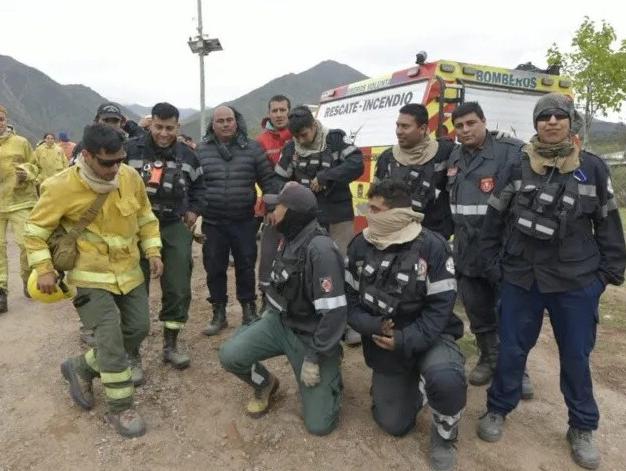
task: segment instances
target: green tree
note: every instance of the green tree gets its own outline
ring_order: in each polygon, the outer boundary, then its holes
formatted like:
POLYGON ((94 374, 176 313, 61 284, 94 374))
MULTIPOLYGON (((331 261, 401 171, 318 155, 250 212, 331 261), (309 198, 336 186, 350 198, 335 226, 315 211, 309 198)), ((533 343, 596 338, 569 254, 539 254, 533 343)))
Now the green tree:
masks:
POLYGON ((583 22, 573 36, 571 43, 571 50, 567 52, 562 52, 554 42, 547 52, 547 62, 551 65, 560 65, 564 74, 571 77, 578 106, 584 109, 585 123, 583 130, 583 139, 588 142, 592 119, 597 115, 607 116, 608 111, 619 112, 626 97, 626 40, 618 41, 614 29, 610 24, 603 20, 600 28, 596 28, 596 24, 586 16, 583 22))

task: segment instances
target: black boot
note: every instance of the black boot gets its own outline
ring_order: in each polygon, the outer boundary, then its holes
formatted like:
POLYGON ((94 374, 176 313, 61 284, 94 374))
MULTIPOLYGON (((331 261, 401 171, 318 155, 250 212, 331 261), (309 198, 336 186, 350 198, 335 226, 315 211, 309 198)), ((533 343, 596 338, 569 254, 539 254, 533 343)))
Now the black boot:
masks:
POLYGON ((7 293, 5 289, 0 288, 0 313, 6 313, 8 310, 7 293))
POLYGON ((164 338, 163 356, 164 362, 169 363, 176 369, 184 369, 188 367, 190 363, 190 359, 188 355, 177 350, 177 340, 180 330, 177 330, 164 328, 163 334, 164 338))
POLYGON ((489 383, 491 380, 496 367, 498 347, 498 338, 496 332, 488 332, 484 333, 476 333, 477 344, 480 352, 480 356, 477 364, 470 373, 469 378, 469 383, 475 386, 481 386, 489 383))
POLYGON ((205 335, 210 336, 216 335, 221 330, 228 326, 226 319, 226 303, 213 303, 213 317, 203 332, 205 335))
POLYGON ((253 301, 250 302, 242 303, 242 325, 247 325, 253 322, 258 319, 256 308, 256 303, 253 301))

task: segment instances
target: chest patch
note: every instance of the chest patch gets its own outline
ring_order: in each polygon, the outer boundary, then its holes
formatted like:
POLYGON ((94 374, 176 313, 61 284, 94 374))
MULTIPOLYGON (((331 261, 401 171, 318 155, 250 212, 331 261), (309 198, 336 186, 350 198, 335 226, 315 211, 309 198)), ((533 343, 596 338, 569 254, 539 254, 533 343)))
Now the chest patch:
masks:
POLYGON ((333 290, 333 284, 332 277, 329 276, 327 277, 320 278, 320 284, 321 290, 325 293, 331 293, 333 290))
POLYGON ((485 177, 480 179, 480 184, 479 186, 481 191, 485 193, 491 193, 495 187, 495 179, 492 177, 485 177))
POLYGON ((417 280, 421 281, 425 281, 427 275, 428 265, 425 259, 421 258, 420 257, 416 266, 417 280))

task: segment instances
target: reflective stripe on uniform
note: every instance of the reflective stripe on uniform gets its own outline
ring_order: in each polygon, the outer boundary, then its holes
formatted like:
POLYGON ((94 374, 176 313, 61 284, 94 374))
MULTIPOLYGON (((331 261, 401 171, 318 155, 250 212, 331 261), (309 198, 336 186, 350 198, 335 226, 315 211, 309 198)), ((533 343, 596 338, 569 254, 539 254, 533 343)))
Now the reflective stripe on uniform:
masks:
POLYGON ((196 179, 202 175, 202 168, 200 167, 197 169, 193 169, 190 164, 186 163, 183 163, 181 169, 182 167, 182 170, 188 173, 191 180, 191 181, 195 181, 196 179))
POLYGON ((283 309, 283 306, 282 306, 267 293, 265 293, 265 295, 270 304, 271 304, 277 309, 280 311, 284 310, 283 309))
POLYGON ((489 198, 488 201, 488 205, 500 212, 504 211, 506 208, 506 204, 492 193, 489 198))
POLYGON ((156 247, 160 248, 162 245, 160 237, 155 237, 157 238, 153 238, 142 240, 141 245, 144 252, 151 248, 156 247))
POLYGON ((342 150, 339 156, 340 159, 344 159, 349 155, 354 152, 358 150, 358 148, 353 145, 350 145, 342 150))
POLYGON ((457 204, 450 206, 452 214, 467 215, 485 215, 487 212, 488 205, 463 205, 457 204))
POLYGON ((329 310, 338 308, 343 307, 347 305, 347 300, 344 294, 336 297, 328 298, 319 298, 314 300, 314 306, 316 310, 329 310))
POLYGON ((292 172, 293 174, 293 169, 290 164, 286 171, 283 167, 279 166, 281 165, 276 165, 275 168, 275 172, 280 176, 286 178, 291 178, 292 172))
POLYGON ((142 169, 144 165, 144 161, 141 159, 129 159, 126 164, 136 169, 142 169))
POLYGON ((596 196, 596 186, 592 185, 578 184, 578 193, 583 196, 594 197, 596 196))
POLYGON ((131 386, 124 387, 122 388, 118 388, 104 387, 106 397, 109 399, 116 400, 124 399, 132 397, 134 392, 134 388, 131 384, 131 386))
POLYGON ((358 291, 360 285, 358 280, 355 280, 351 272, 347 270, 345 272, 345 282, 355 290, 358 291))
POLYGON ((109 272, 107 273, 86 271, 82 270, 72 270, 69 275, 70 281, 80 281, 94 283, 111 284, 115 284, 119 283, 121 285, 134 278, 143 278, 143 273, 138 265, 136 268, 124 273, 117 274, 109 272))
POLYGON ((53 232, 34 224, 26 222, 24 225, 24 235, 39 238, 45 240, 49 238, 52 233, 53 232))
POLYGON ((151 212, 149 214, 142 216, 137 219, 138 226, 140 227, 144 226, 144 225, 157 220, 156 216, 151 212))
POLYGON ((609 210, 610 211, 617 210, 618 208, 615 198, 612 198, 607 201, 607 203, 600 208, 601 217, 605 219, 608 215, 609 210))
POLYGON ((29 266, 33 267, 32 266, 44 260, 51 259, 51 255, 49 249, 45 248, 40 250, 34 251, 27 251, 27 258, 29 266))
POLYGON ((99 368, 95 354, 95 353, 94 349, 91 349, 85 353, 84 357, 86 362, 91 369, 97 372, 99 372, 99 368))
POLYGON ((535 227, 535 228, 537 231, 545 234, 551 236, 554 234, 555 230, 551 228, 540 224, 536 224, 535 227))
POLYGON ((517 191, 521 189, 522 181, 520 180, 515 180, 512 182, 515 190, 517 191))
POLYGON ((451 279, 446 279, 431 283, 429 278, 427 281, 427 295, 432 295, 437 294, 448 291, 456 291, 457 287, 456 279, 450 278, 451 279))
POLYGON ((136 237, 130 237, 130 238, 119 236, 105 236, 97 234, 88 230, 84 230, 81 234, 79 238, 95 243, 104 243, 110 248, 126 248, 134 246, 136 243, 136 237))
POLYGON ((185 323, 176 321, 164 321, 164 326, 166 329, 173 330, 180 330, 184 328, 185 323))
POLYGON ((127 368, 121 372, 112 373, 110 372, 101 372, 100 375, 102 383, 121 383, 125 382, 130 381, 132 376, 130 368, 127 368))

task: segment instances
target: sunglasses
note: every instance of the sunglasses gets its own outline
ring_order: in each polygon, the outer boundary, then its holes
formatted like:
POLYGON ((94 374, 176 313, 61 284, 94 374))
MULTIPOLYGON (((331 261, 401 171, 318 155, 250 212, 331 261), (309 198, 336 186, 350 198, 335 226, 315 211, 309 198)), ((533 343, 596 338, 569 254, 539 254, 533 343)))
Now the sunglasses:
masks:
POLYGON ((100 166, 104 167, 109 168, 122 163, 125 161, 125 158, 108 160, 110 159, 103 159, 96 156, 94 156, 100 166))
POLYGON ((548 112, 540 114, 537 118, 537 121, 543 121, 541 122, 549 121, 552 117, 553 116, 558 120, 569 119, 569 115, 567 113, 560 111, 555 111, 553 112, 548 112))

